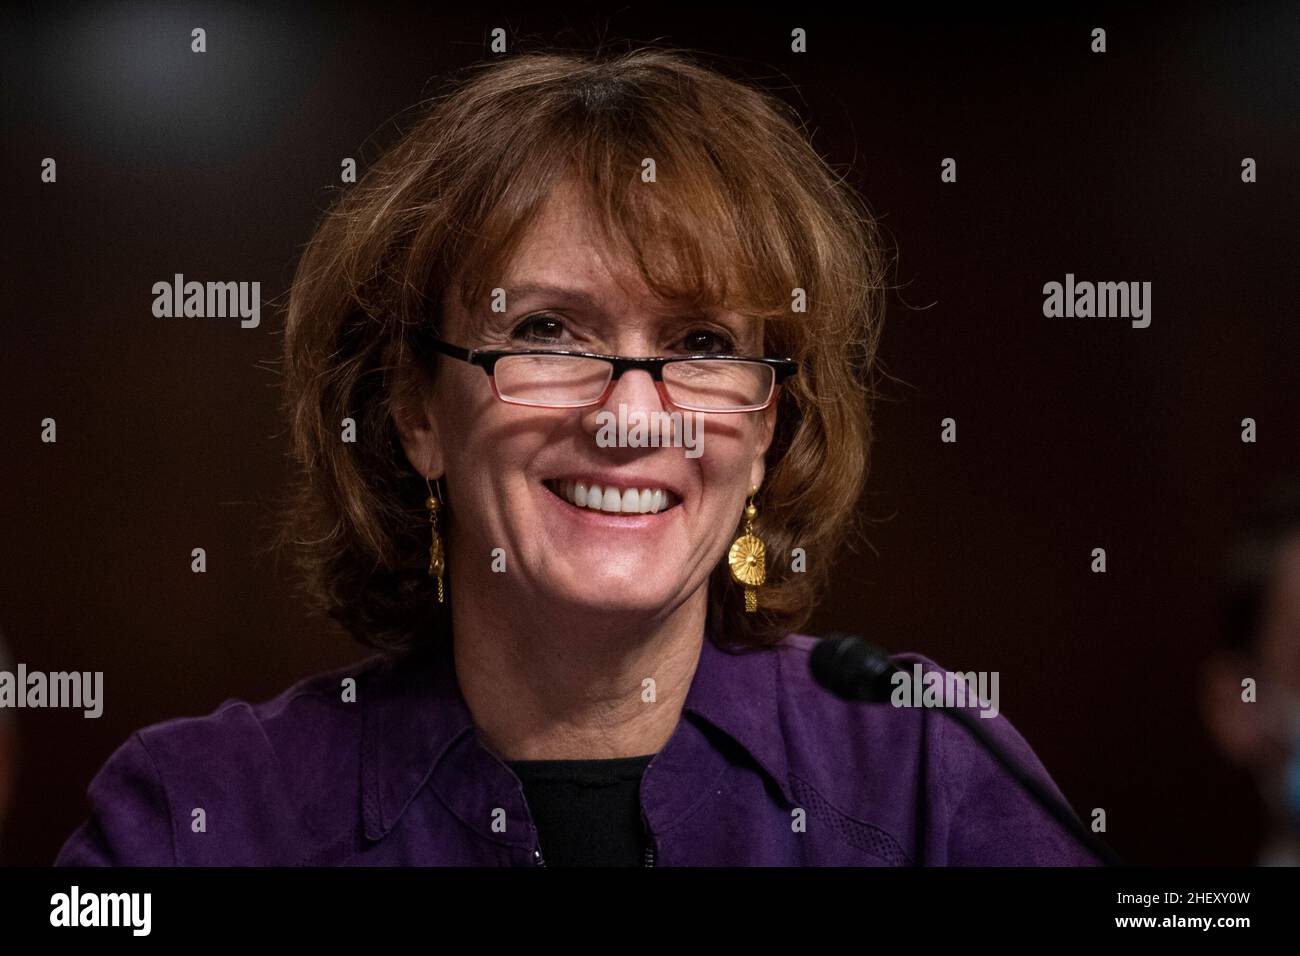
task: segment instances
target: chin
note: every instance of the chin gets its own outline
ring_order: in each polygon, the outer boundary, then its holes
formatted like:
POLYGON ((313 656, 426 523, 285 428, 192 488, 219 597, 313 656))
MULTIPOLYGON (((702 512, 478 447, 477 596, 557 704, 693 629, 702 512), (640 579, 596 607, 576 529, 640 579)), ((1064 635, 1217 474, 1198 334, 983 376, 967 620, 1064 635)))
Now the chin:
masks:
POLYGON ((551 591, 562 603, 589 613, 638 615, 642 616, 655 614, 671 604, 674 596, 659 586, 647 590, 645 572, 630 576, 596 573, 580 582, 576 582, 571 586, 556 585, 551 591))

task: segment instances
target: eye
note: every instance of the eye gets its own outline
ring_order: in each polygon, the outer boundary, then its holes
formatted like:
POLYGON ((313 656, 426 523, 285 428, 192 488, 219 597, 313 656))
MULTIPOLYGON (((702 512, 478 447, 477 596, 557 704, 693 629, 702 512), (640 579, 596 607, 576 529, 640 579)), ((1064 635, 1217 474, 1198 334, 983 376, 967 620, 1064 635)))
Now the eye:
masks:
POLYGON ((709 330, 697 330, 686 335, 682 340, 683 350, 693 354, 703 353, 734 354, 736 347, 733 339, 725 334, 709 330))
POLYGON ((563 320, 556 316, 545 313, 539 313, 525 319, 517 325, 511 334, 511 338, 530 344, 560 344, 560 339, 564 330, 563 320))

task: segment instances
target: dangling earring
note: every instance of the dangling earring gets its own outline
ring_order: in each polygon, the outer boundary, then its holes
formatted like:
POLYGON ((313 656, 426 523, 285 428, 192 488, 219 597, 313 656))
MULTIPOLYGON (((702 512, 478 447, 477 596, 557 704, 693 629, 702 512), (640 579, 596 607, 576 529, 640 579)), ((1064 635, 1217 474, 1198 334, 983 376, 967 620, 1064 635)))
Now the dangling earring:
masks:
POLYGON ((442 604, 445 600, 443 575, 445 570, 445 562, 442 538, 438 530, 438 514, 442 507, 441 499, 436 496, 427 476, 426 484, 430 490, 425 504, 429 514, 431 529, 430 564, 428 570, 428 576, 437 578, 436 591, 437 603, 442 604))
POLYGON ((733 580, 745 586, 745 611, 751 613, 757 610, 757 588, 765 583, 765 547, 762 541, 753 534, 753 524, 757 511, 753 501, 757 488, 751 490, 745 513, 745 532, 734 540, 728 555, 728 562, 733 580))

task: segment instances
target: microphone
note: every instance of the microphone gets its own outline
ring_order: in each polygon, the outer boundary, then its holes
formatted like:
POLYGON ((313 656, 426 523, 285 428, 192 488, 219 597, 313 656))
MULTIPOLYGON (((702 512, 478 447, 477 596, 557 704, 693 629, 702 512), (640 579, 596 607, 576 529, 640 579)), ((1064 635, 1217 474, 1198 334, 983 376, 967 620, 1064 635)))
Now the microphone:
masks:
MULTIPOLYGON (((857 701, 887 702, 893 691, 892 675, 902 670, 885 651, 865 641, 862 637, 841 632, 831 632, 818 642, 810 655, 810 668, 815 681, 842 699, 857 701)), ((1040 781, 1023 770, 979 725, 979 719, 961 708, 938 707, 943 713, 964 727, 989 754, 1064 828, 1091 852, 1108 865, 1124 865, 1119 856, 1086 828, 1070 808, 1050 793, 1040 781)))

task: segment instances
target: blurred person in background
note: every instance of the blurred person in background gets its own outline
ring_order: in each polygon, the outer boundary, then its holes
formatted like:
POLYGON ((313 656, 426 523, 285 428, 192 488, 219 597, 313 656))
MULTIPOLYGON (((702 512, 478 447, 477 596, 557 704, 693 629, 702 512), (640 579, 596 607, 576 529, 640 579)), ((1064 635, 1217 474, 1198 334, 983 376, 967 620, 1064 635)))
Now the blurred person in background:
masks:
POLYGON ((1275 487, 1249 519, 1228 554, 1222 577, 1223 645, 1205 662, 1202 711, 1218 748, 1230 760, 1248 770, 1257 783, 1269 816, 1269 833, 1255 860, 1258 865, 1300 865, 1300 481, 1294 480, 1275 487), (1244 680, 1253 678, 1257 696, 1253 702, 1246 699, 1244 680))

